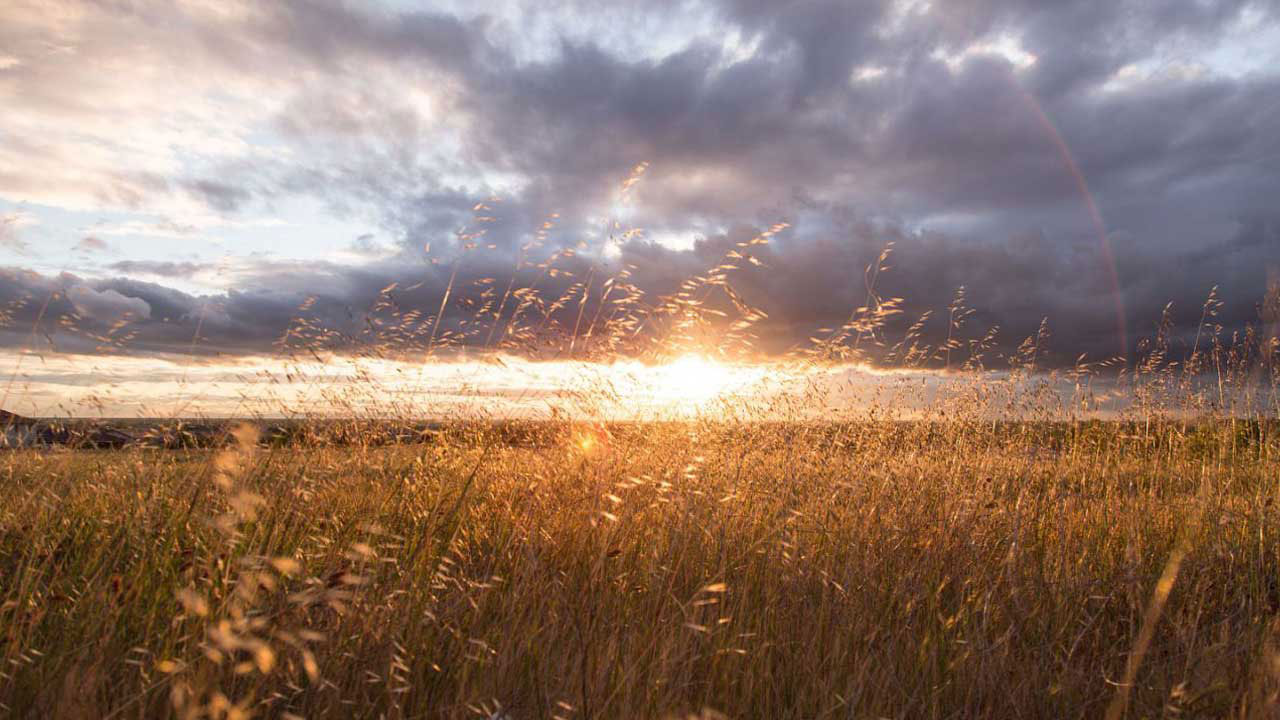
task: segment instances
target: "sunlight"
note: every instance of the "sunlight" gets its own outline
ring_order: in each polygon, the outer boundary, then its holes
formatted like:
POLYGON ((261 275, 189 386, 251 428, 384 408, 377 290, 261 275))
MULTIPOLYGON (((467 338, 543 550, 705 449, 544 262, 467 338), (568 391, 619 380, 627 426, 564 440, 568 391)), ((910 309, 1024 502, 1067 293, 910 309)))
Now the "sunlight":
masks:
MULTIPOLYGON (((39 356, 0 352, 0 366, 15 367, 10 410, 31 417, 366 417, 436 419, 440 418, 622 420, 675 419, 746 411, 754 417, 858 415, 873 407, 891 407, 901 417, 915 416, 940 398, 962 392, 968 382, 962 377, 925 370, 886 370, 851 364, 811 367, 781 362, 728 362, 692 352, 656 364, 630 359, 604 363, 574 360, 537 361, 506 355, 425 362, 332 355, 288 360, 276 357, 211 358, 194 361, 180 357, 94 356, 46 353, 39 356), (781 400, 820 396, 822 405, 797 404, 781 400)), ((1094 410, 1112 414, 1123 407, 1122 399, 1105 391, 1110 385, 1100 381, 1093 386, 1103 404, 1094 410)), ((1073 384, 1057 387, 1063 398, 1071 396, 1073 384)), ((586 441, 598 447, 601 436, 586 441)))
POLYGON ((686 354, 667 364, 654 368, 657 375, 654 382, 655 394, 675 401, 699 404, 709 401, 738 384, 739 378, 731 368, 696 354, 686 354))
POLYGON ((609 431, 602 425, 592 424, 581 426, 574 430, 570 438, 569 444, 571 449, 581 456, 590 456, 597 455, 606 450, 609 444, 609 431))

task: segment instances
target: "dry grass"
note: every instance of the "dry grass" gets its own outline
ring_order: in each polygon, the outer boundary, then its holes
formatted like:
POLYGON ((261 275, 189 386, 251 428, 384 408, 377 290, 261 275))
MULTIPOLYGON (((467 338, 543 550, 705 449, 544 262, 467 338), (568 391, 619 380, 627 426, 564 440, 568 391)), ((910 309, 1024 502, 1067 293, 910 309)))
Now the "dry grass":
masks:
POLYGON ((1156 583, 1176 547, 1186 552, 1128 694, 1129 717, 1254 715, 1270 713, 1279 686, 1280 514, 1275 505, 1277 437, 1270 426, 1222 421, 1190 427, 1172 423, 979 426, 912 424, 830 426, 694 424, 620 430, 585 453, 566 442, 539 449, 497 444, 481 429, 427 446, 264 449, 247 433, 228 451, 13 452, 3 457, 1 522, 0 703, 15 716, 114 717, 271 715, 389 717, 668 717, 715 711, 736 717, 1052 717, 1101 715, 1116 698, 1156 583))

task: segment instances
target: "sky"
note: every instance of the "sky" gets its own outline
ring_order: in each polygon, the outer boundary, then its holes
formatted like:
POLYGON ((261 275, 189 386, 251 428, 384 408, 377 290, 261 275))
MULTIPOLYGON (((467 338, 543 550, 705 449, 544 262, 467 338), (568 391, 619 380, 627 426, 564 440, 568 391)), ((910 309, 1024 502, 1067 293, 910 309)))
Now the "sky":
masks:
MULTIPOLYGON (((781 356, 827 334, 869 301, 867 267, 892 248, 873 295, 901 309, 885 337, 932 311, 917 333, 935 346, 952 335, 947 310, 963 287, 966 340, 987 337, 992 361, 1010 355, 1048 319, 1047 365, 1136 354, 1170 302, 1170 334, 1185 346, 1193 342, 1210 291, 1223 303, 1214 320, 1229 334, 1257 321, 1262 298, 1280 270, 1280 3, 1195 0, 701 1, 290 2, 8 0, 0 13, 0 347, 13 359, 29 353, 230 362, 294 352, 395 354, 398 361, 496 346, 521 357, 566 361, 591 352, 644 356, 682 310, 671 303, 684 284, 731 259, 730 267, 690 297, 714 313, 678 338, 713 354, 749 345, 761 357, 781 356), (608 332, 627 341, 602 345, 592 320, 627 316, 608 332), (668 308, 661 321, 642 319, 634 308, 668 308), (544 305, 516 310, 532 286, 544 305), (730 329, 743 312, 753 316, 750 332, 730 329), (495 305, 508 285, 517 292, 509 304, 495 305)), ((862 347, 870 364, 893 366, 889 339, 862 347)))

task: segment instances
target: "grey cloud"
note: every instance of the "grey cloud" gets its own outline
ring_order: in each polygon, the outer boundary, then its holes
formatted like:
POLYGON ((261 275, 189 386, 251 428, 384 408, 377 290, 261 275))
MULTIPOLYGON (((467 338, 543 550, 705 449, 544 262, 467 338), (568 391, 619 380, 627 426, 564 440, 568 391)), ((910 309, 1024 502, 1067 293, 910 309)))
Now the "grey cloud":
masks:
POLYGON ((387 254, 393 250, 380 243, 374 235, 370 233, 366 233, 358 236, 354 239, 348 249, 355 254, 371 257, 379 257, 387 254))
MULTIPOLYGON (((1228 303, 1220 320, 1232 329, 1248 323, 1279 259, 1274 198, 1280 195, 1280 78, 1268 72, 1242 77, 1166 76, 1104 90, 1121 69, 1178 49, 1210 47, 1241 17, 1247 3, 974 1, 941 3, 899 19, 892 3, 724 1, 715 5, 715 24, 666 56, 637 58, 567 31, 551 49, 530 58, 515 51, 498 18, 463 19, 436 12, 369 12, 339 3, 273 5, 237 31, 195 23, 204 51, 235 74, 276 67, 287 101, 271 127, 294 151, 286 156, 228 163, 173 182, 218 212, 235 212, 260 199, 319 197, 335 215, 374 219, 400 253, 355 267, 311 263, 287 269, 265 263, 222 297, 161 299, 159 286, 127 285, 125 279, 94 282, 151 305, 157 342, 174 343, 197 307, 205 308, 209 343, 244 352, 272 347, 309 296, 318 298, 308 311, 349 347, 376 334, 366 321, 382 287, 399 282, 393 294, 402 311, 436 312, 462 232, 476 230, 474 205, 503 194, 480 242, 497 248, 464 261, 457 301, 478 302, 485 276, 501 284, 544 220, 559 214, 544 252, 604 240, 602 224, 621 179, 640 161, 651 165, 633 192, 634 221, 652 232, 704 236, 694 251, 680 253, 634 240, 615 262, 588 248, 577 269, 597 258, 606 276, 624 262, 636 265, 634 280, 653 303, 717 260, 729 244, 781 220, 794 225, 759 255, 769 268, 745 267, 731 278, 746 299, 770 312, 760 343, 776 352, 803 341, 815 328, 840 323, 866 295, 861 272, 887 242, 896 243, 895 269, 883 278, 883 293, 906 298, 906 317, 946 306, 958 286, 965 285, 978 325, 1000 325, 1005 353, 1049 317, 1064 362, 1084 350, 1098 359, 1132 346, 1172 299, 1179 329, 1195 323, 1201 301, 1215 283, 1228 303), (988 47, 953 66, 937 58, 1001 36, 1016 38, 1037 61, 1022 70, 988 47), (431 112, 412 103, 403 88, 416 83, 436 91, 431 112), (719 42, 731 29, 757 49, 749 55, 719 42), (884 68, 884 74, 861 82, 851 75, 860 67, 884 68), (431 265, 421 249, 429 242, 444 265, 431 265), (289 79, 297 68, 308 69, 307 81, 289 79), (1121 323, 1132 337, 1116 338, 1121 323)), ((129 261, 111 266, 120 274, 191 277, 195 267, 129 261)), ((169 187, 154 177, 120 190, 169 187)), ((559 293, 572 281, 556 278, 545 290, 559 293)), ((946 329, 935 323, 927 329, 935 343, 946 329)), ((591 14, 592 5, 556 5, 591 14)))
POLYGON ((147 302, 141 298, 127 296, 111 289, 98 290, 85 285, 75 285, 65 291, 67 297, 81 317, 100 323, 109 324, 131 318, 150 319, 151 309, 147 302))
POLYGON ((208 179, 187 180, 183 184, 188 192, 219 212, 226 213, 232 213, 238 211, 252 198, 252 194, 248 189, 220 181, 208 179))
MULTIPOLYGON (((877 291, 884 297, 905 297, 905 312, 882 336, 891 344, 921 311, 936 312, 923 340, 936 344, 946 332, 943 312, 959 285, 967 288, 968 304, 979 311, 960 337, 977 339, 995 325, 1001 329, 991 360, 1007 355, 1048 316, 1054 334, 1052 360, 1069 364, 1082 351, 1097 361, 1118 352, 1115 306, 1108 276, 1088 238, 1056 246, 1053 257, 1044 257, 1045 236, 1032 234, 1005 241, 958 242, 942 234, 915 231, 834 208, 814 216, 836 215, 840 221, 807 228, 805 220, 749 253, 762 264, 740 263, 727 279, 740 298, 769 314, 759 327, 759 349, 777 353, 803 345, 818 327, 838 325, 868 297, 863 272, 883 245, 893 243, 892 269, 878 279, 877 291)), ((136 302, 133 351, 272 352, 282 343, 343 352, 424 353, 429 330, 455 266, 447 254, 438 265, 407 255, 355 267, 321 263, 272 262, 239 279, 238 290, 200 298, 162 285, 123 278, 89 281, 69 276, 47 278, 27 272, 0 277, 0 300, 23 293, 37 301, 42 293, 61 286, 77 312, 103 324, 136 302), (86 299, 99 301, 106 307, 91 310, 86 299)), ((1230 328, 1258 320, 1256 303, 1274 276, 1280 217, 1243 226, 1208 257, 1171 256, 1148 264, 1144 282, 1131 283, 1124 294, 1126 320, 1133 335, 1150 334, 1166 302, 1174 301, 1174 333, 1192 335, 1201 304, 1215 283, 1230 300, 1218 320, 1230 328)), ((690 278, 707 274, 737 243, 751 238, 760 228, 739 225, 728 234, 705 237, 691 251, 677 252, 637 239, 625 244, 614 268, 626 265, 645 306, 657 306, 690 278)), ((440 334, 454 333, 461 344, 478 345, 490 338, 494 301, 512 275, 514 259, 504 251, 479 249, 462 256, 440 334)), ((590 257, 562 258, 556 278, 531 265, 523 267, 514 280, 517 291, 534 284, 545 304, 563 295, 572 284, 594 278, 584 317, 595 318, 610 262, 590 271, 590 257)), ((535 309, 526 309, 525 326, 543 329, 518 347, 530 353, 565 353, 581 295, 575 295, 546 323, 535 309)), ((710 290, 699 295, 706 306, 735 314, 734 306, 722 292, 710 290)), ((1124 237, 1114 241, 1121 264, 1134 261, 1124 237)), ((621 347, 643 352, 648 332, 621 347)), ((505 306, 499 328, 509 323, 515 302, 505 306)), ((66 309, 55 301, 48 316, 55 319, 66 309)), ((884 350, 867 346, 873 358, 884 350)))

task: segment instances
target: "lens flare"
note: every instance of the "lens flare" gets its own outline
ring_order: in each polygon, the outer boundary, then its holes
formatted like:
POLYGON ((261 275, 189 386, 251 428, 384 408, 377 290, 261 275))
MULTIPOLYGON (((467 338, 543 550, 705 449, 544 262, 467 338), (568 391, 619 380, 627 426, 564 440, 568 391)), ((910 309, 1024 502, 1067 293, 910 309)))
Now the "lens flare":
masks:
POLYGON ((607 429, 601 425, 581 426, 573 431, 568 444, 572 450, 583 456, 590 456, 599 454, 607 449, 610 437, 607 429))

